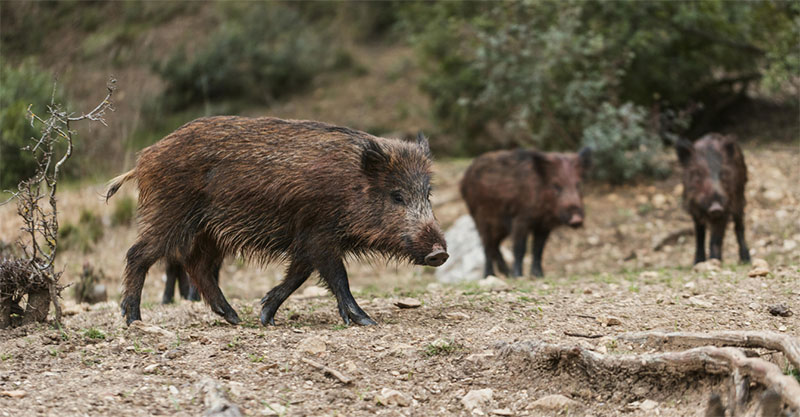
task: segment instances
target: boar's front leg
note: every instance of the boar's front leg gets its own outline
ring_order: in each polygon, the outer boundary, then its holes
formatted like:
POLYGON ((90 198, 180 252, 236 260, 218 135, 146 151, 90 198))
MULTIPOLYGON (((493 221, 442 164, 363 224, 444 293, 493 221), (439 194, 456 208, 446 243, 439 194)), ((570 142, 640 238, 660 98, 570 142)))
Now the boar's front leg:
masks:
POLYGON ((735 228, 735 231, 739 247, 739 255, 741 263, 750 263, 750 256, 749 249, 745 240, 745 227, 743 217, 743 213, 738 213, 733 216, 735 228))
POLYGON ((339 314, 347 326, 353 322, 360 325, 376 325, 377 323, 373 320, 360 308, 351 294, 346 270, 341 258, 330 256, 320 260, 316 266, 322 278, 337 299, 339 314))
POLYGON ((162 297, 162 304, 169 304, 173 302, 176 282, 178 283, 180 289, 179 291, 183 297, 183 289, 184 283, 180 282, 185 279, 187 282, 189 278, 180 275, 184 273, 183 268, 180 264, 173 260, 168 260, 166 271, 166 281, 164 291, 162 297))
POLYGON ((711 231, 710 235, 709 244, 709 258, 714 259, 722 260, 722 247, 726 226, 726 220, 720 220, 722 221, 717 221, 710 224, 711 231))
POLYGON ((533 247, 532 251, 533 257, 533 262, 531 268, 531 275, 535 277, 544 277, 542 266, 542 257, 545 244, 550 232, 550 229, 536 229, 534 232, 533 247))
POLYGON ((268 292, 261 300, 262 308, 260 318, 262 325, 275 325, 274 316, 282 303, 307 280, 313 271, 313 266, 307 261, 294 258, 288 268, 283 282, 268 292))
POLYGON ((705 241, 706 229, 705 224, 702 220, 698 218, 693 216, 694 226, 695 230, 696 244, 696 249, 695 253, 694 264, 706 261, 705 246, 705 241))
POLYGON ((529 227, 521 221, 515 221, 512 227, 513 253, 514 259, 512 277, 521 277, 522 275, 523 260, 526 252, 527 240, 529 233, 529 227))

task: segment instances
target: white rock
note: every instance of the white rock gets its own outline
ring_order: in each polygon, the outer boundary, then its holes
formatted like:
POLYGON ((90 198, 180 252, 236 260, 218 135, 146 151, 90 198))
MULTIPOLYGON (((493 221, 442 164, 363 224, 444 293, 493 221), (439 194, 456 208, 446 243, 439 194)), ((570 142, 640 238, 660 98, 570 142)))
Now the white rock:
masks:
POLYGON ((763 195, 765 199, 771 202, 776 202, 781 200, 782 199, 784 195, 781 189, 777 188, 771 188, 764 191, 763 195))
POLYGON ((412 401, 411 397, 399 391, 392 389, 387 388, 383 388, 380 394, 375 397, 376 402, 378 402, 384 405, 397 405, 403 407, 410 405, 412 401))
POLYGON ((270 416, 281 416, 285 415, 286 411, 286 407, 278 403, 269 403, 263 411, 263 415, 270 416))
POLYGON ((643 410, 644 411, 651 411, 658 407, 658 402, 648 399, 646 399, 639 404, 639 409, 643 410))
POLYGON ((705 300, 702 296, 698 295, 699 296, 693 296, 688 299, 689 303, 696 306, 706 308, 710 308, 713 306, 711 302, 705 300))
POLYGON ((463 215, 457 219, 445 233, 445 239, 448 243, 448 251, 449 257, 448 261, 436 269, 435 276, 440 283, 454 283, 480 280, 484 263, 484 255, 481 240, 470 215, 463 215))
POLYGON ((593 246, 597 245, 600 243, 600 239, 599 237, 595 235, 590 235, 592 236, 587 237, 587 243, 593 246))
POLYGON ((527 408, 530 409, 535 409, 553 411, 562 411, 566 409, 572 410, 578 406, 578 402, 559 394, 552 395, 548 395, 537 400, 530 404, 527 408))
POLYGON ((783 241, 783 250, 788 252, 794 250, 797 246, 798 245, 796 241, 789 239, 783 241))
POLYGON ((485 352, 471 354, 466 357, 465 359, 470 362, 474 362, 476 363, 481 362, 487 359, 494 357, 494 355, 493 351, 483 351, 485 352))
POLYGON ((315 336, 311 336, 306 338, 299 342, 297 346, 297 350, 314 355, 321 353, 326 351, 326 342, 320 337, 315 336))
POLYGON ((512 416, 513 412, 508 408, 505 408, 501 409, 494 409, 489 412, 490 414, 504 416, 512 416))
POLYGON ((144 368, 144 373, 148 374, 151 373, 155 372, 155 371, 159 366, 159 364, 150 364, 144 368))
POLYGON ((471 390, 463 397, 462 397, 461 401, 464 406, 468 411, 472 411, 477 408, 481 407, 487 403, 492 400, 493 393, 492 389, 488 388, 477 390, 471 390))
POLYGON ((655 208, 663 208, 667 201, 667 197, 662 194, 655 194, 652 198, 652 203, 655 208))

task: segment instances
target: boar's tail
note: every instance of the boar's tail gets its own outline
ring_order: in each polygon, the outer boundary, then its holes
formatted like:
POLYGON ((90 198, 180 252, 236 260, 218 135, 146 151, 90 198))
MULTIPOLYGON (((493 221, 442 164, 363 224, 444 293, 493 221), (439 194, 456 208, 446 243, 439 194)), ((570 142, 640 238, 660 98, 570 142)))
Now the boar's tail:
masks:
POLYGON ((106 193, 106 202, 115 194, 124 183, 131 179, 135 178, 135 168, 117 177, 112 179, 109 183, 109 187, 106 193))

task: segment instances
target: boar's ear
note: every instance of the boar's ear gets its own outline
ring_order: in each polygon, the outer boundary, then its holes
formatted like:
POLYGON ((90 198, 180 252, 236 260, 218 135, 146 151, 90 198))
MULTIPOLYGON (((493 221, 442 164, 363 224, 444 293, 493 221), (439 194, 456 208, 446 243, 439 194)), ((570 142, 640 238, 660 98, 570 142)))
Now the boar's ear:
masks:
POLYGON ((675 147, 680 163, 684 166, 688 164, 691 158, 693 151, 693 144, 688 140, 681 138, 675 143, 675 147))
POLYGON ((380 171, 389 163, 389 157, 381 146, 375 140, 368 139, 363 146, 361 158, 362 170, 367 173, 372 173, 380 171))
POLYGON ((592 164, 592 157, 593 149, 587 146, 582 148, 578 153, 578 160, 581 167, 583 171, 587 171, 591 168, 592 164))
POLYGON ((431 158, 431 153, 428 139, 425 136, 422 131, 419 131, 416 137, 416 143, 422 150, 425 155, 429 158, 431 158))
POLYGON ((534 170, 538 173, 541 178, 546 178, 547 174, 547 167, 550 162, 549 161, 544 153, 537 151, 531 151, 531 157, 533 162, 534 170))

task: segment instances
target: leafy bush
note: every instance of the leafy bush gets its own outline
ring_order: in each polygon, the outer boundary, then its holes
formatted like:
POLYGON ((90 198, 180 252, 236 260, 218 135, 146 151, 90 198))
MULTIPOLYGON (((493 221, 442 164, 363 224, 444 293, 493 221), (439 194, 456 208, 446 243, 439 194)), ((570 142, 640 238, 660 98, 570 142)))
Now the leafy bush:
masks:
POLYGON ((793 85, 790 73, 800 66, 800 56, 796 47, 800 6, 781 3, 672 2, 623 3, 595 1, 575 2, 450 2, 413 4, 405 9, 402 23, 411 27, 411 38, 425 74, 421 87, 433 98, 434 116, 444 132, 458 138, 454 151, 472 154, 503 147, 532 146, 545 150, 576 149, 584 142, 600 143, 610 164, 600 176, 611 181, 624 181, 636 175, 663 173, 655 158, 625 158, 638 140, 652 152, 660 147, 649 145, 655 134, 647 131, 648 108, 683 110, 693 104, 702 104, 702 115, 688 127, 699 135, 731 102, 746 95, 754 83, 793 85), (620 166, 628 161, 633 165, 629 169, 620 166), (615 140, 624 142, 612 147, 615 140))
POLYGON ((651 176, 661 176, 668 173, 668 169, 658 157, 658 151, 662 146, 660 138, 647 128, 646 123, 647 111, 642 108, 629 103, 616 107, 608 103, 603 103, 593 123, 584 128, 583 135, 583 144, 594 148, 593 157, 592 176, 599 179, 613 183, 622 183, 633 179, 640 175, 651 176))
MULTIPOLYGON (((41 70, 32 61, 27 61, 16 68, 3 63, 0 68, 0 127, 0 189, 15 189, 21 179, 30 177, 35 171, 35 163, 32 153, 20 149, 32 143, 30 139, 39 134, 31 125, 26 114, 28 106, 32 105, 31 110, 39 115, 44 113, 53 96, 53 77, 48 73, 41 70)), ((57 93, 56 101, 63 102, 62 98, 57 93)))
POLYGON ((115 204, 111 217, 111 222, 112 226, 129 225, 134 219, 136 211, 136 202, 131 196, 122 196, 115 204))
POLYGON ((208 43, 194 53, 188 53, 182 48, 162 65, 158 65, 156 70, 167 83, 166 96, 168 110, 176 111, 190 106, 217 100, 238 99, 261 103, 267 103, 306 88, 315 76, 332 64, 332 54, 320 35, 310 29, 301 16, 293 9, 278 3, 260 3, 244 8, 232 4, 224 10, 228 15, 219 28, 211 35, 208 43))
POLYGON ((58 230, 59 240, 59 246, 65 249, 73 249, 86 253, 90 251, 95 243, 103 236, 104 232, 102 223, 98 216, 93 212, 89 210, 83 210, 80 215, 79 220, 77 225, 66 221, 58 230))

